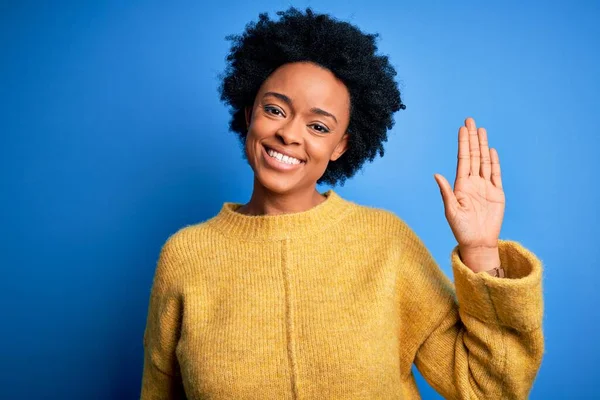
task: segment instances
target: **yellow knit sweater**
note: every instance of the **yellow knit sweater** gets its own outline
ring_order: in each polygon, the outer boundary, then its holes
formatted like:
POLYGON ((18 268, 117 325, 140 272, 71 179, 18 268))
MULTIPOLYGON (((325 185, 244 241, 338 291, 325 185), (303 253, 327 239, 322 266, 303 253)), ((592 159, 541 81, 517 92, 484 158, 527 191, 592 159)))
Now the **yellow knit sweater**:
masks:
POLYGON ((220 213, 208 221, 180 229, 166 241, 160 254, 152 287, 144 339, 144 360, 141 399, 372 399, 420 399, 411 368, 413 362, 428 382, 448 399, 526 399, 542 360, 544 345, 542 330, 543 307, 540 260, 517 242, 499 240, 500 258, 508 278, 497 278, 483 272, 475 274, 462 263, 455 247, 451 255, 454 285, 440 269, 418 236, 399 218, 389 211, 354 204, 330 190, 324 202, 304 212, 272 216, 251 216, 238 213, 239 203, 224 203, 220 213))

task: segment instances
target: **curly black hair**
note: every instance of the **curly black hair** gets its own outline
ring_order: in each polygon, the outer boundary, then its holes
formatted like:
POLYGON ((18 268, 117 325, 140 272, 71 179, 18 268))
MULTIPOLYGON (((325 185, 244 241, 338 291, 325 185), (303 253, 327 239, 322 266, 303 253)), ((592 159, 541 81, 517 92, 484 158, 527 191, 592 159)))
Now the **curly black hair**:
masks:
POLYGON ((221 76, 222 81, 219 89, 222 101, 231 107, 230 129, 238 134, 243 145, 247 132, 244 108, 252 105, 261 85, 273 71, 282 65, 294 62, 311 62, 329 70, 346 85, 350 94, 350 119, 347 131, 349 135, 348 149, 340 158, 329 163, 318 183, 343 184, 346 179, 351 177, 362 167, 366 160, 372 162, 378 151, 380 156, 384 155, 383 142, 387 141, 387 131, 394 126, 393 113, 407 107, 401 102, 400 92, 394 79, 396 71, 390 64, 387 56, 376 54, 377 48, 375 41, 379 34, 364 34, 357 27, 324 14, 315 14, 309 7, 304 14, 291 6, 287 11, 279 11, 280 21, 272 21, 266 13, 259 14, 259 21, 248 23, 243 34, 226 36, 232 43, 225 72, 221 76))

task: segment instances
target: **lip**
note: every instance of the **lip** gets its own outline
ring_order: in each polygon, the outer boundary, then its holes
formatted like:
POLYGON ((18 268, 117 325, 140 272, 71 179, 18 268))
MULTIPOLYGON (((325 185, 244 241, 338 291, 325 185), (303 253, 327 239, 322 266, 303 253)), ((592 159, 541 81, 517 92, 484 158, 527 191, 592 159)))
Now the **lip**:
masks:
POLYGON ((302 161, 298 164, 288 164, 281 162, 274 158, 269 155, 265 146, 263 144, 262 151, 263 157, 267 165, 274 169, 284 171, 289 171, 298 169, 302 167, 305 162, 302 161))

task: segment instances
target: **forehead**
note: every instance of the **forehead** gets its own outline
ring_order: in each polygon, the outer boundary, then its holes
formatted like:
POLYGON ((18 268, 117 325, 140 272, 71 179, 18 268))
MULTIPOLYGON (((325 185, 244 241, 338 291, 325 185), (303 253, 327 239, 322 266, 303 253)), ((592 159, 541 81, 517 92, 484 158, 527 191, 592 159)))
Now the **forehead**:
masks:
POLYGON ((286 95, 291 98, 295 106, 318 107, 326 107, 341 112, 349 109, 349 93, 344 83, 340 80, 330 71, 313 63, 303 62, 297 62, 283 65, 274 71, 263 84, 259 93, 260 94, 271 91, 279 92, 286 95))

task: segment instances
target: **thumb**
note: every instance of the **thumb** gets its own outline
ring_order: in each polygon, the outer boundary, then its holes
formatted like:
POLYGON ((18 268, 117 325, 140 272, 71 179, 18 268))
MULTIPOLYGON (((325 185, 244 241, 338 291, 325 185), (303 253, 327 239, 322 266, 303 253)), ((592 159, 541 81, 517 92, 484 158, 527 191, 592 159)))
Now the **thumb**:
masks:
POLYGON ((441 193, 445 208, 448 209, 452 204, 455 200, 454 194, 452 189, 450 185, 446 179, 442 175, 438 174, 434 174, 434 178, 438 185, 441 193))

